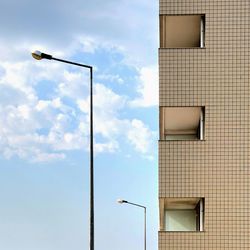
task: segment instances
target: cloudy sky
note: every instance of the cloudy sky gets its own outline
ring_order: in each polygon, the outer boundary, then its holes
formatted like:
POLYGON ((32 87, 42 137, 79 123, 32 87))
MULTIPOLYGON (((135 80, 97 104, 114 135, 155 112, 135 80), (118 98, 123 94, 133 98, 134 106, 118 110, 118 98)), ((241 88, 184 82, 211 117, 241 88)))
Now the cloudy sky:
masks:
POLYGON ((89 79, 88 70, 52 61, 34 61, 29 53, 37 49, 61 58, 92 65, 94 69, 95 196, 96 237, 95 241, 97 250, 134 250, 143 249, 143 211, 135 207, 117 204, 116 199, 121 198, 148 206, 148 249, 157 250, 158 213, 157 202, 158 79, 157 65, 158 31, 158 1, 140 0, 90 0, 74 0, 70 1, 60 0, 0 0, 0 56, 0 196, 0 249, 9 250, 77 250, 88 249, 89 179, 89 79))

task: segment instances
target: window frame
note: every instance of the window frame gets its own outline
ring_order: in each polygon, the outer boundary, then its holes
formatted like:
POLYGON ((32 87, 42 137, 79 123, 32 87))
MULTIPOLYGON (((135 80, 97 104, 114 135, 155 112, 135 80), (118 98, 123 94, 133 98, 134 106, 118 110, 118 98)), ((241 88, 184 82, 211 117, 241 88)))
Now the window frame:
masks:
POLYGON ((160 136, 160 141, 204 141, 205 139, 205 106, 161 106, 159 111, 160 115, 159 129, 160 133, 159 138, 160 136), (168 108, 198 108, 196 107, 201 108, 199 124, 197 130, 197 134, 189 134, 193 136, 196 135, 196 138, 186 139, 178 139, 179 136, 184 136, 185 138, 185 134, 172 134, 172 137, 176 136, 176 139, 167 139, 167 136, 165 132, 166 128, 165 119, 165 109, 168 108))
POLYGON ((160 49, 202 49, 206 48, 205 44, 206 26, 206 14, 202 13, 204 14, 179 14, 175 15, 171 14, 160 14, 159 17, 159 33, 160 49), (166 20, 164 20, 164 18, 171 17, 177 17, 179 16, 181 17, 186 16, 200 16, 200 45, 198 46, 167 46, 167 38, 166 33, 167 35, 166 26, 166 20))
POLYGON ((198 198, 160 198, 160 231, 171 233, 172 232, 204 232, 205 230, 205 199, 204 197, 200 197, 198 198), (167 230, 166 221, 166 211, 178 211, 176 210, 188 211, 186 210, 191 210, 196 211, 196 222, 195 220, 196 226, 196 230, 187 230, 183 231, 173 230, 167 230), (179 200, 183 199, 188 201, 188 199, 198 199, 198 201, 195 207, 191 209, 190 207, 189 209, 173 208, 174 207, 168 208, 166 205, 166 201, 169 199, 175 200, 173 199, 179 200))

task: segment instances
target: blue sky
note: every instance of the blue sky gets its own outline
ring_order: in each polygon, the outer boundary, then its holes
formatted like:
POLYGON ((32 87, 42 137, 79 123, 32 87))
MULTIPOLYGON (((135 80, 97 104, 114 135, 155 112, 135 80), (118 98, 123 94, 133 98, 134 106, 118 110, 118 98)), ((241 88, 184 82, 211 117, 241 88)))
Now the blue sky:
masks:
POLYGON ((148 249, 156 250, 158 225, 157 176, 158 102, 157 50, 158 44, 158 1, 132 0, 82 1, 46 0, 42 1, 20 0, 1 0, 0 5, 1 36, 0 41, 0 160, 0 249, 9 250, 49 250, 88 249, 89 179, 89 98, 88 71, 53 61, 36 61, 31 58, 30 52, 37 49, 52 54, 57 57, 92 65, 94 69, 95 192, 95 241, 97 250, 134 250, 143 249, 143 211, 135 207, 116 204, 116 199, 121 198, 147 206, 148 210, 148 249))

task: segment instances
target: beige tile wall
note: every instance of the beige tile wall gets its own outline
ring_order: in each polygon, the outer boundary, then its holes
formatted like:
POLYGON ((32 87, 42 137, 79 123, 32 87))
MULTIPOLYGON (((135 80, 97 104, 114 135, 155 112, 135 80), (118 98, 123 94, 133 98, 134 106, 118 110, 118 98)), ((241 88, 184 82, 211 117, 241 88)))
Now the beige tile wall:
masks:
POLYGON ((159 250, 190 250, 201 249, 227 250, 250 249, 250 82, 249 78, 250 64, 249 40, 250 0, 160 0, 160 14, 206 14, 206 49, 159 49, 160 84, 160 106, 205 106, 206 111, 205 118, 205 141, 159 141, 159 197, 205 197, 205 232, 159 232, 159 250))

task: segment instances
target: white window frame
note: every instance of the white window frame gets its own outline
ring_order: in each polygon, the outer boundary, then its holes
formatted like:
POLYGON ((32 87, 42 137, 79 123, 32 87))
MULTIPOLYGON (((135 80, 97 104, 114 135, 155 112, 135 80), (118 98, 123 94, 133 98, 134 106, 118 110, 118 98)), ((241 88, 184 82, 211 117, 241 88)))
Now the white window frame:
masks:
MULTIPOLYGON (((175 199, 175 198, 160 198, 160 231, 171 232, 202 232, 204 231, 205 213, 205 198, 196 198, 198 201, 195 206, 195 208, 191 208, 187 209, 186 208, 182 209, 177 207, 176 208, 172 207, 170 208, 166 206, 165 201, 169 199, 175 199), (199 213, 196 219, 196 226, 197 224, 196 230, 187 230, 183 231, 171 230, 167 230, 166 220, 165 216, 166 216, 167 211, 188 210, 195 210, 197 214, 197 212, 196 207, 199 206, 199 213)), ((184 199, 188 201, 188 199, 188 198, 184 198, 183 199, 184 199)), ((178 200, 182 199, 181 198, 176 198, 178 200)), ((194 199, 193 198, 189 198, 190 199, 194 199)))
POLYGON ((188 15, 160 15, 160 48, 205 48, 205 33, 206 15, 204 14, 190 14, 188 15), (194 47, 188 47, 190 46, 184 47, 172 46, 168 47, 167 44, 167 39, 166 22, 166 18, 170 16, 200 16, 200 46, 194 47))
MULTIPOLYGON (((204 106, 200 106, 201 109, 200 114, 199 126, 198 127, 197 134, 172 134, 168 136, 165 129, 166 128, 165 119, 165 108, 179 108, 177 107, 160 107, 160 140, 172 141, 176 141, 183 140, 183 141, 190 140, 190 141, 197 140, 204 140, 205 136, 205 108, 204 106), (168 139, 171 138, 173 139, 168 139)), ((188 107, 178 107, 181 108, 190 108, 188 107)))

